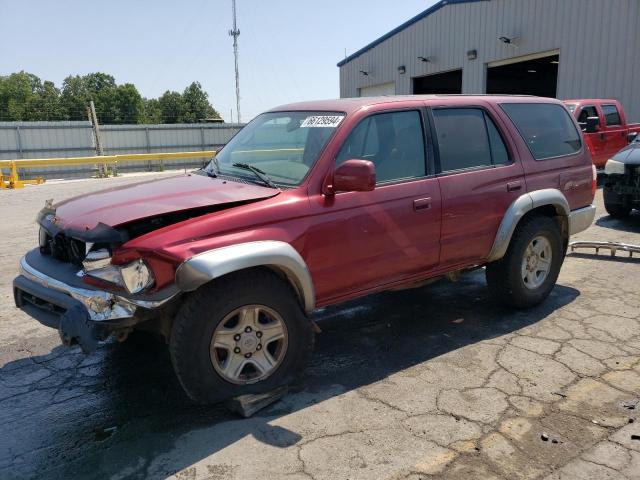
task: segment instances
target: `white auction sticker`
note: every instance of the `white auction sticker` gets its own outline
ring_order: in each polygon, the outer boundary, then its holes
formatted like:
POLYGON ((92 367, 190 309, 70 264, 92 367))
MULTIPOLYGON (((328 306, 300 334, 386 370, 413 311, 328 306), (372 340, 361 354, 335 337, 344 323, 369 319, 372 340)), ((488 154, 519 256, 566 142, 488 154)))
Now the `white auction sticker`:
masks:
POLYGON ((338 126, 344 117, 344 115, 324 115, 320 116, 311 116, 306 118, 302 123, 300 127, 303 128, 317 127, 321 127, 334 128, 338 126))

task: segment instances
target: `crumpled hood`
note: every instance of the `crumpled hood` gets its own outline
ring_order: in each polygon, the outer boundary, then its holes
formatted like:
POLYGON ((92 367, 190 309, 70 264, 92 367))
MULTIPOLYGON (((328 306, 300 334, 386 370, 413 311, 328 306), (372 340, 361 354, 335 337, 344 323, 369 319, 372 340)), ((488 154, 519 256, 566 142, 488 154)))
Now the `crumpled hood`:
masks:
POLYGON ((82 230, 92 229, 99 223, 114 227, 134 221, 170 213, 184 211, 192 209, 268 198, 278 194, 278 190, 257 185, 243 183, 195 174, 176 176, 108 189, 62 201, 54 206, 56 210, 56 224, 62 228, 70 228, 82 230))

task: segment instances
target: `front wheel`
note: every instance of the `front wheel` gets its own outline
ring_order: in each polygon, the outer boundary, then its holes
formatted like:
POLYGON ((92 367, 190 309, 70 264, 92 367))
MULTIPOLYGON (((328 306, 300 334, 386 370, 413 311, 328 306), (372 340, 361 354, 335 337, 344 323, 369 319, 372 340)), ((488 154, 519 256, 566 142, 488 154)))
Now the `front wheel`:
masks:
POLYGON ((200 403, 212 403, 245 394, 266 392, 289 383, 302 371, 312 353, 314 337, 310 322, 303 313, 293 289, 281 278, 266 268, 228 275, 202 287, 186 299, 175 320, 170 341, 171 358, 178 378, 189 397, 200 403))
POLYGON ((487 265, 486 270, 486 276, 489 288, 493 295, 501 302, 517 308, 528 308, 537 305, 547 297, 555 285, 564 257, 561 234, 557 224, 552 218, 541 216, 531 216, 520 223, 515 231, 505 255, 502 259, 487 265))

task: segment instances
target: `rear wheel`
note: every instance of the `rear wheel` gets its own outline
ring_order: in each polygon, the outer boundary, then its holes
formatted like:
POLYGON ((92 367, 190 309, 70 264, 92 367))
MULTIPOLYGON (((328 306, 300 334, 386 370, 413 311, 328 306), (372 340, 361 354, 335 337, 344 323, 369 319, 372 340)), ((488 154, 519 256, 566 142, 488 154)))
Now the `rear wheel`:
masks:
POLYGON ((605 209, 610 216, 616 218, 623 218, 628 216, 631 211, 631 207, 624 204, 624 197, 620 195, 605 187, 603 190, 604 201, 605 209))
POLYGON ((561 234, 557 223, 551 218, 537 215, 524 219, 517 227, 505 256, 500 260, 489 264, 486 268, 486 276, 490 291, 501 302, 517 308, 528 308, 537 305, 547 297, 555 285, 564 257, 561 234))
POLYGON ((290 383, 304 368, 312 352, 314 338, 310 323, 300 306, 295 293, 289 285, 274 273, 264 268, 250 271, 234 273, 201 287, 188 298, 179 311, 174 323, 170 342, 171 358, 177 375, 187 394, 194 400, 201 403, 212 403, 243 394, 262 393, 290 383))

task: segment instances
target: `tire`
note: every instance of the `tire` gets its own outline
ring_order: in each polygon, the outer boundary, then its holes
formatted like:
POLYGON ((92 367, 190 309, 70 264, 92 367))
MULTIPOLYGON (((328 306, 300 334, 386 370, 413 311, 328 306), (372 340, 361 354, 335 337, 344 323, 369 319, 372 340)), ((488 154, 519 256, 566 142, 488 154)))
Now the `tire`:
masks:
POLYGON ((256 269, 248 271, 233 273, 201 287, 188 297, 179 310, 173 324, 169 347, 174 370, 187 395, 196 402, 206 404, 219 402, 239 395, 263 393, 291 383, 302 371, 307 364, 313 350, 314 336, 310 321, 305 315, 291 286, 276 274, 267 269, 256 269), (236 333, 245 312, 255 311, 253 324, 267 320, 284 332, 283 338, 272 342, 259 352, 255 342, 262 342, 255 335, 262 334, 257 327, 250 333, 236 333), (243 350, 237 354, 224 348, 211 348, 214 333, 225 345, 240 336, 241 340, 233 345, 237 351, 240 344, 244 349, 248 343, 252 345, 248 351, 256 362, 260 358, 264 359, 272 346, 276 346, 271 359, 280 359, 266 378, 260 378, 261 372, 252 359, 245 362, 246 354, 243 350), (235 375, 230 371, 227 379, 223 366, 231 368, 230 359, 247 364, 235 375))
POLYGON ((564 259, 564 251, 561 233, 557 223, 551 218, 543 216, 535 215, 523 219, 516 228, 506 253, 502 259, 491 263, 486 266, 486 277, 490 292, 498 301, 509 306, 523 309, 532 307, 542 302, 549 295, 555 284, 564 259), (531 261, 540 265, 528 264, 532 270, 523 270, 523 263, 528 254, 528 247, 537 248, 543 245, 548 246, 546 256, 550 258, 547 274, 543 277, 541 271, 536 271, 537 268, 542 268, 544 256, 540 255, 531 261), (527 280, 523 277, 527 273, 527 280))
POLYGON ((605 187, 603 190, 604 201, 605 209, 610 216, 614 218, 624 218, 628 216, 631 211, 631 207, 624 205, 623 198, 622 196, 617 194, 609 189, 605 187))

